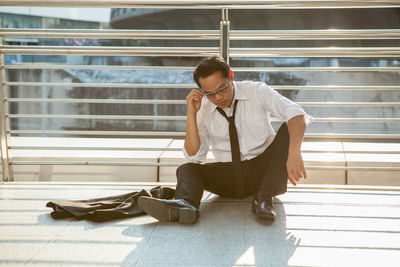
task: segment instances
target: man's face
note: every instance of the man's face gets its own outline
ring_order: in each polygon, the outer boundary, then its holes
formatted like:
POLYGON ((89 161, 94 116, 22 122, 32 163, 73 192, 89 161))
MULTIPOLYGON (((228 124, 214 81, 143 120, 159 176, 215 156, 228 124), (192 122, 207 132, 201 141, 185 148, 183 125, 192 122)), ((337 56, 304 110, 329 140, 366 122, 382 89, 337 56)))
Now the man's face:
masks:
POLYGON ((205 95, 211 102, 217 106, 222 108, 226 107, 230 107, 233 99, 233 86, 232 81, 228 78, 223 77, 221 72, 218 71, 205 78, 200 77, 199 82, 203 91, 205 95))

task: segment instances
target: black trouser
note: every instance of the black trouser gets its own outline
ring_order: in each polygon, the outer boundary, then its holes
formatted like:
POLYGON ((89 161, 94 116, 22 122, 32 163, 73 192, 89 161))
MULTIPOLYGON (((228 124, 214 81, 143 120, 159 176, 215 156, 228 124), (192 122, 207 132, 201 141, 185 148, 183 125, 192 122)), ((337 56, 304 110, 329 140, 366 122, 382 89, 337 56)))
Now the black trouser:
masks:
MULTIPOLYGON (((285 122, 279 129, 273 141, 263 153, 253 159, 242 161, 242 166, 244 174, 245 195, 247 196, 255 194, 260 191, 264 191, 274 196, 287 192, 287 172, 286 163, 288 155, 289 137, 288 130, 285 122)), ((177 172, 177 183, 175 199, 184 199, 198 208, 204 191, 205 190, 224 197, 235 197, 234 183, 234 179, 232 167, 232 162, 218 162, 203 164, 187 163, 178 167, 177 172)))

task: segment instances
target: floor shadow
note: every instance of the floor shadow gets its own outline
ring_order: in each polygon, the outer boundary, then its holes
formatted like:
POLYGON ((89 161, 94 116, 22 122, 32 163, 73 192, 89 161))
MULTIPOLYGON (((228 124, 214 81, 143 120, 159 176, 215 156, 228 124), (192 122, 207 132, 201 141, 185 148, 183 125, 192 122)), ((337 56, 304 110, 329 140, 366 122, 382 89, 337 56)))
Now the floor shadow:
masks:
MULTIPOLYGON (((254 260, 253 264, 256 266, 287 266, 290 259, 293 255, 296 249, 299 247, 300 239, 287 230, 286 223, 287 219, 284 204, 280 201, 279 197, 275 197, 274 203, 277 214, 275 221, 271 221, 260 219, 255 216, 250 216, 246 222, 246 239, 245 243, 249 250, 253 249, 254 260)), ((248 213, 251 213, 250 208, 248 213)))
MULTIPOLYGON (((200 217, 197 223, 192 225, 184 225, 177 223, 169 223, 151 222, 141 225, 142 229, 148 229, 145 238, 134 251, 126 257, 121 266, 129 266, 133 263, 137 266, 178 266, 286 266, 301 241, 286 229, 286 215, 283 203, 275 197, 275 206, 278 215, 275 221, 269 221, 257 218, 251 211, 251 197, 240 200, 220 197, 215 195, 204 198, 200 208, 200 217)), ((129 236, 136 236, 137 226, 129 226, 122 233, 129 236)))
MULTIPOLYGON (((205 197, 205 202, 216 203, 236 203, 242 205, 244 210, 244 245, 243 254, 232 260, 232 266, 280 266, 287 266, 290 259, 300 244, 300 239, 287 230, 286 223, 287 219, 284 205, 279 196, 274 198, 274 204, 277 214, 276 220, 267 220, 259 218, 251 212, 251 205, 252 197, 248 197, 243 199, 237 199, 221 197, 212 194, 205 197)), ((202 216, 209 216, 203 212, 202 216)))

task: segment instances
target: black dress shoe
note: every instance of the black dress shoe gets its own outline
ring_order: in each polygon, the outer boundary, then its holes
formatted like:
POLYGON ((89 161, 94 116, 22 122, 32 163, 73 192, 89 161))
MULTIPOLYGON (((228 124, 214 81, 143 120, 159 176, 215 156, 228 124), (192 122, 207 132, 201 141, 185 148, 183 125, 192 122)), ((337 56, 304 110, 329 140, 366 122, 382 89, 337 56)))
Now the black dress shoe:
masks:
POLYGON ((271 220, 275 220, 276 213, 273 204, 273 196, 263 192, 260 192, 253 197, 252 206, 252 212, 254 213, 260 218, 271 220))
POLYGON ((156 186, 150 190, 150 193, 152 197, 162 199, 173 199, 175 195, 175 189, 167 187, 161 186, 156 186))
POLYGON ((182 199, 177 199, 169 200, 143 196, 138 199, 138 206, 146 213, 162 222, 176 222, 188 224, 195 223, 199 215, 198 209, 186 201, 182 199))

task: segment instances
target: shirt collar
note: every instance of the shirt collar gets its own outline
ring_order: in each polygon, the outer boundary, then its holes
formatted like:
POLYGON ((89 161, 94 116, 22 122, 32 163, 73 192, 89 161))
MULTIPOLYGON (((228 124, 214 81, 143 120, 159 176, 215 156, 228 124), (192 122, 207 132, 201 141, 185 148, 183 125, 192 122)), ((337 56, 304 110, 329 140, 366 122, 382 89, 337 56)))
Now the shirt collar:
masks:
MULTIPOLYGON (((234 81, 233 83, 234 85, 234 98, 232 102, 233 104, 234 100, 248 100, 248 99, 243 91, 243 88, 234 81)), ((215 111, 216 111, 217 105, 214 104, 210 101, 209 100, 211 113, 215 111)))

